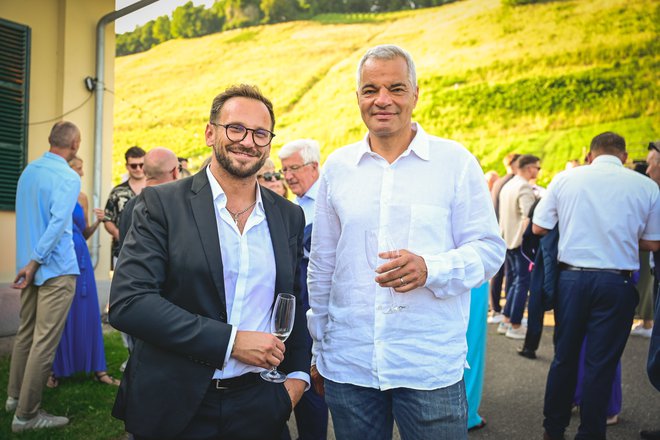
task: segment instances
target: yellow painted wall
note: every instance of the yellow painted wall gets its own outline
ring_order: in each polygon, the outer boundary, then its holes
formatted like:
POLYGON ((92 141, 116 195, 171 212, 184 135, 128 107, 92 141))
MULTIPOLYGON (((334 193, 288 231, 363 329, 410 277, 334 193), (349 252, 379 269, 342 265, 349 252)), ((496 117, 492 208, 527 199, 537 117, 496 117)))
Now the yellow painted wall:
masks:
MULTIPOLYGON (((87 194, 91 205, 93 198, 94 112, 95 98, 84 86, 85 76, 96 77, 96 25, 101 17, 114 10, 115 0, 1 0, 0 5, 0 18, 28 26, 32 29, 29 95, 29 109, 28 162, 38 158, 49 148, 47 140, 52 125, 59 120, 68 120, 74 123, 82 130, 82 144, 78 155, 84 160, 84 176, 82 180, 82 190, 87 194)), ((0 283, 7 283, 13 280, 15 272, 15 216, 14 212, 0 211, 1 250, 0 255, 0 283)), ((102 187, 99 204, 103 206, 111 187, 112 134, 113 126, 113 95, 106 91, 104 100, 102 187)), ((109 24, 106 29, 105 75, 107 89, 114 90, 114 24, 109 24)), ((109 279, 109 235, 101 228, 101 253, 96 272, 97 280, 109 279)))

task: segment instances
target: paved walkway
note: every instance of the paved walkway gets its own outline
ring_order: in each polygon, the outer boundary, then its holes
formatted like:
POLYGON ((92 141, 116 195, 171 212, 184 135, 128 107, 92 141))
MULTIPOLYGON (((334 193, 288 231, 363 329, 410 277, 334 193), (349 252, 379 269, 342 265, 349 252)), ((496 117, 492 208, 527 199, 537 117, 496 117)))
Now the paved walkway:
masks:
MULTIPOLYGON (((552 327, 546 327, 536 361, 529 360, 516 354, 515 349, 521 343, 497 334, 495 325, 489 325, 486 371, 483 398, 480 413, 489 423, 482 430, 470 432, 469 439, 488 440, 519 440, 542 439, 542 417, 543 398, 548 369, 552 358, 552 327)), ((653 388, 648 379, 645 368, 648 353, 649 339, 637 337, 630 337, 622 359, 623 389, 623 408, 619 418, 619 424, 608 428, 608 440, 630 440, 639 439, 639 429, 660 429, 660 393, 653 388)), ((566 439, 573 438, 580 420, 577 415, 572 418, 566 439)), ((332 431, 328 434, 328 439, 336 439, 332 431)), ((393 439, 400 439, 396 431, 393 439)), ((289 426, 295 426, 291 420, 289 426)))

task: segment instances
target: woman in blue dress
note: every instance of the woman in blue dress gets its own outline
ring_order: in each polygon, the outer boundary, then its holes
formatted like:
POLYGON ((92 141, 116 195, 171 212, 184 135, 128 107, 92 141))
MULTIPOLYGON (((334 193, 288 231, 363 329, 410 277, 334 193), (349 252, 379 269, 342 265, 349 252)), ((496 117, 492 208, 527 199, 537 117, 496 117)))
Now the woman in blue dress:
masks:
MULTIPOLYGON (((77 279, 75 295, 69 312, 63 333, 56 354, 52 369, 53 373, 48 382, 48 387, 56 387, 58 383, 57 378, 67 377, 80 372, 94 372, 94 379, 102 383, 110 385, 119 385, 119 381, 107 374, 99 305, 93 267, 86 241, 97 229, 104 216, 103 210, 95 208, 96 221, 91 225, 87 224, 87 213, 88 201, 86 195, 81 192, 73 213, 73 241, 80 271, 80 275, 77 279)), ((76 157, 68 163, 82 178, 83 174, 82 167, 83 163, 81 159, 76 157)))

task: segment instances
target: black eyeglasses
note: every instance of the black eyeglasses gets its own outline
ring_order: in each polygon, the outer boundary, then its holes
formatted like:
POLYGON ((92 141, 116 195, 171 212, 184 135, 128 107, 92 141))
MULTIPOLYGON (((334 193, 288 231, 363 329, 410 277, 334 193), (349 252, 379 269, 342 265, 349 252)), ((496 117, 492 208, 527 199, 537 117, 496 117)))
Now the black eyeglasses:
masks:
POLYGON ((282 177, 281 173, 277 172, 265 172, 267 173, 257 175, 257 178, 263 178, 264 180, 269 182, 274 181, 278 181, 282 179, 282 177))
POLYGON ((135 170, 139 168, 143 168, 144 164, 142 163, 130 163, 132 164, 127 164, 131 169, 135 170))
POLYGON ((655 150, 656 152, 660 152, 660 150, 657 145, 656 142, 650 142, 648 146, 648 150, 655 150))
POLYGON ((275 134, 265 129, 253 129, 245 127, 239 124, 226 124, 228 125, 212 122, 208 122, 212 125, 226 128, 225 129, 227 138, 233 142, 241 142, 246 138, 248 131, 252 131, 252 139, 255 145, 262 147, 268 146, 271 142, 275 134))
POLYGON ((302 168, 310 164, 315 163, 313 162, 307 162, 301 165, 293 165, 289 167, 286 167, 280 170, 280 173, 283 175, 288 172, 294 173, 295 174, 296 173, 302 168))

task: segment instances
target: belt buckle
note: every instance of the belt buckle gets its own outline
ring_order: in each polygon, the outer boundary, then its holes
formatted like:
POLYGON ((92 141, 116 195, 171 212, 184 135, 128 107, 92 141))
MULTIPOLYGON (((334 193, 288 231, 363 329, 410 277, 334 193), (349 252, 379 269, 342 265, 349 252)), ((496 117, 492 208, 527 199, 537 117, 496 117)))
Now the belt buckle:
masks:
POLYGON ((221 379, 215 379, 215 389, 218 390, 227 390, 230 388, 225 386, 220 386, 221 379))

